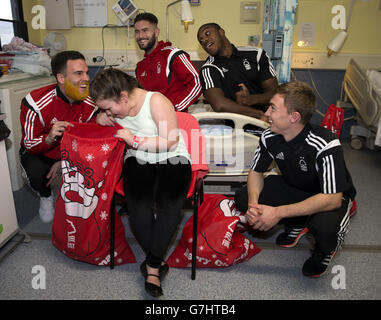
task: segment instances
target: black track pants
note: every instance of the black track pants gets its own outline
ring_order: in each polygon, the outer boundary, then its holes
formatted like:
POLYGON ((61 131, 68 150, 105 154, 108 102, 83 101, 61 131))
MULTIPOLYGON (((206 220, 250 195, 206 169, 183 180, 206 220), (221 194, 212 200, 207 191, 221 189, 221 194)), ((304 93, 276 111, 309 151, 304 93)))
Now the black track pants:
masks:
MULTIPOLYGON (((178 164, 171 164, 169 160, 164 163, 148 164, 139 164, 135 157, 130 157, 125 160, 123 177, 124 179, 124 188, 131 227, 134 234, 145 252, 147 256, 147 264, 154 268, 158 268, 163 260, 165 254, 181 220, 181 210, 184 206, 191 178, 191 166, 187 160, 181 157, 177 158, 183 160, 178 164), (156 208, 156 218, 154 214, 156 208)), ((177 159, 172 157, 170 160, 177 159)))
POLYGON ((31 155, 22 147, 19 152, 20 156, 20 161, 26 175, 27 181, 32 189, 38 193, 42 197, 49 197, 51 194, 51 187, 47 186, 48 180, 46 176, 49 172, 53 164, 60 160, 55 160, 45 157, 42 155, 31 155))

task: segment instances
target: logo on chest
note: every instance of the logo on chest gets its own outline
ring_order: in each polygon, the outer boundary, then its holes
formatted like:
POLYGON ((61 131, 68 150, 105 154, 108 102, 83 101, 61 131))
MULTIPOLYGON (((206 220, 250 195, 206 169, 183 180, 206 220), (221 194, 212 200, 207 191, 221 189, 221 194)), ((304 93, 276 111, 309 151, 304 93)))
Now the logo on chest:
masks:
POLYGON ((281 152, 276 155, 276 159, 284 160, 284 156, 283 152, 281 152))
POLYGON ((161 65, 159 61, 157 64, 157 74, 160 74, 161 72, 161 65))
POLYGON ((305 157, 300 156, 299 162, 299 166, 301 171, 306 172, 308 171, 307 164, 304 158, 305 157))
POLYGON ((245 57, 243 60, 243 66, 244 66, 246 70, 251 70, 251 66, 249 62, 245 57))

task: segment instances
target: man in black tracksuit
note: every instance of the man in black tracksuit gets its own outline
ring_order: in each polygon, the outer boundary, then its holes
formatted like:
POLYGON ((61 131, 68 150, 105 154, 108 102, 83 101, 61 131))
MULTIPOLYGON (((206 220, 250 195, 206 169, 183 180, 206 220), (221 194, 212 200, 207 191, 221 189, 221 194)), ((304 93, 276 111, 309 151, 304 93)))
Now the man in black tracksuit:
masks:
POLYGON ((203 95, 208 101, 215 112, 225 112, 236 113, 257 118, 266 121, 267 119, 264 115, 265 108, 273 95, 278 84, 275 71, 268 56, 264 50, 260 48, 249 47, 243 48, 236 48, 227 38, 224 30, 217 23, 206 23, 199 28, 197 36, 199 42, 203 48, 209 55, 200 71, 200 79, 203 90, 203 95))
POLYGON ((333 133, 322 127, 310 124, 309 121, 316 107, 316 99, 312 90, 307 84, 300 82, 292 82, 280 85, 270 102, 270 106, 265 114, 269 117, 270 128, 264 131, 261 137, 259 145, 255 153, 253 163, 248 177, 247 186, 236 193, 235 199, 237 208, 246 212, 247 222, 256 230, 267 231, 281 220, 285 222, 285 231, 277 237, 276 243, 283 247, 294 247, 301 237, 309 231, 314 237, 316 242, 313 254, 304 264, 302 269, 304 276, 317 277, 322 275, 326 272, 328 265, 341 246, 348 228, 350 211, 356 192, 350 175, 346 167, 342 148, 339 140, 333 133), (263 174, 274 159, 279 168, 282 175, 276 176, 271 175, 264 179, 263 174))

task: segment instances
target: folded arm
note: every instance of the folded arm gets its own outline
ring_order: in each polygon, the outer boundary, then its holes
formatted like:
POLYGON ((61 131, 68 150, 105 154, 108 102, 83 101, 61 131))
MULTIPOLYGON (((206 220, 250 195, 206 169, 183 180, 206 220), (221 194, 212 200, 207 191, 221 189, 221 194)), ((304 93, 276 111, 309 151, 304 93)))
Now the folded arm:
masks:
POLYGON ((270 100, 275 93, 276 89, 278 86, 277 78, 274 77, 269 79, 262 82, 261 85, 265 93, 259 94, 250 94, 247 88, 243 83, 239 84, 241 90, 236 93, 237 101, 240 105, 241 104, 249 106, 254 105, 264 105, 268 104, 270 100))
POLYGON ((240 104, 224 96, 224 92, 220 88, 214 87, 204 91, 204 96, 208 101, 215 112, 226 112, 235 113, 257 118, 262 120, 267 121, 267 117, 264 116, 264 112, 260 110, 250 107, 246 105, 240 104))

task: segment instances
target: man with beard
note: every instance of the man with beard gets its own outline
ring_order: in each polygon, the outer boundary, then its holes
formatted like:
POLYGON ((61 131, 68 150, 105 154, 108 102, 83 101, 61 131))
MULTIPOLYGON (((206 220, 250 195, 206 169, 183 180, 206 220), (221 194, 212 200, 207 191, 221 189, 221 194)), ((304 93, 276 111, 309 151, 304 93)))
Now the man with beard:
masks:
POLYGON ((238 48, 231 44, 225 35, 225 31, 216 23, 208 23, 201 26, 198 31, 197 38, 204 50, 210 55, 200 70, 200 77, 204 96, 211 105, 214 111, 219 112, 228 112, 237 113, 261 119, 266 121, 264 114, 265 109, 274 93, 278 85, 275 71, 265 51, 259 48, 238 48))
POLYGON ((159 92, 166 96, 172 103, 177 111, 183 111, 187 112, 188 107, 196 101, 201 93, 201 87, 198 72, 194 65, 191 62, 189 56, 186 52, 172 46, 171 42, 158 41, 160 30, 157 25, 158 21, 156 16, 150 13, 142 13, 137 15, 134 21, 135 38, 140 49, 145 51, 144 59, 138 62, 136 70, 136 77, 141 86, 146 90, 159 92))
POLYGON ((20 152, 20 159, 26 178, 32 189, 36 191, 40 198, 39 214, 42 221, 46 223, 53 221, 54 211, 54 201, 50 186, 54 179, 60 175, 60 140, 68 126, 73 126, 72 122, 95 122, 96 106, 88 95, 89 89, 89 81, 88 68, 85 61, 85 57, 78 51, 65 51, 57 54, 51 60, 52 73, 56 77, 57 83, 31 91, 21 102, 20 120, 22 129, 22 136, 20 152))

